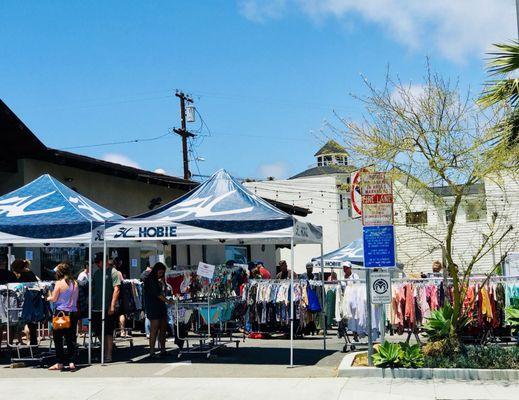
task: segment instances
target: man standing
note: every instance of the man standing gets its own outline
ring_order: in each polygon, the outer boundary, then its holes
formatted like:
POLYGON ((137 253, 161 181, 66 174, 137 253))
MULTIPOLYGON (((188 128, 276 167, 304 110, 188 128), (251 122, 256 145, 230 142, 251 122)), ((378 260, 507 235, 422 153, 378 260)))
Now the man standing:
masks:
POLYGON ((289 279, 291 272, 288 268, 287 264, 285 260, 281 260, 279 264, 279 272, 276 276, 276 279, 289 279))
POLYGON ((265 267, 262 261, 257 261, 256 264, 257 270, 261 277, 261 279, 271 279, 271 275, 270 273, 265 267))
POLYGON ((360 279, 357 273, 352 272, 352 264, 348 261, 344 261, 342 264, 344 275, 344 279, 347 280, 358 280, 360 279))
POLYGON ((297 277, 301 280, 321 280, 320 273, 313 273, 314 265, 311 261, 306 264, 306 273, 301 274, 297 277))
MULTIPOLYGON (((104 340, 105 346, 105 356, 104 361, 108 363, 112 361, 113 335, 115 326, 116 312, 120 292, 121 280, 118 271, 113 268, 111 260, 107 259, 107 265, 105 278, 105 322, 104 320, 105 332, 104 340)), ((93 303, 92 316, 92 327, 97 337, 101 339, 102 333, 102 319, 103 299, 102 295, 103 287, 103 257, 102 253, 97 253, 94 259, 94 263, 98 268, 93 275, 92 284, 93 303)))

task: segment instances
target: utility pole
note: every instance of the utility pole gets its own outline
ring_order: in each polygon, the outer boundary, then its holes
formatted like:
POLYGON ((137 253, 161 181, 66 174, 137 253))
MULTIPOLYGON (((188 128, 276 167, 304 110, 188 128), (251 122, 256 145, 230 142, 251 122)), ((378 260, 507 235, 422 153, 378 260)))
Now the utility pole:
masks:
POLYGON ((516 0, 516 18, 518 33, 518 37, 519 35, 519 0, 516 0))
POLYGON ((186 119, 186 103, 193 103, 193 100, 182 92, 176 91, 175 96, 179 98, 180 102, 181 125, 181 129, 174 128, 174 132, 181 136, 182 140, 183 165, 184 179, 188 180, 191 178, 191 174, 189 170, 189 164, 188 153, 187 138, 196 136, 187 130, 186 119))

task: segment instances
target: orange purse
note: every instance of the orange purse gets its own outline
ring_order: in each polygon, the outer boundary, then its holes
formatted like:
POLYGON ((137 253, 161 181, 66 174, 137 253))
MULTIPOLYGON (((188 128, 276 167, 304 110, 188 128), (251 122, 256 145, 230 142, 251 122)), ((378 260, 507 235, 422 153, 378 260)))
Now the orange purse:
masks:
POLYGON ((52 322, 54 331, 55 330, 66 329, 70 328, 71 324, 70 316, 65 315, 64 311, 60 311, 55 317, 54 315, 52 322))

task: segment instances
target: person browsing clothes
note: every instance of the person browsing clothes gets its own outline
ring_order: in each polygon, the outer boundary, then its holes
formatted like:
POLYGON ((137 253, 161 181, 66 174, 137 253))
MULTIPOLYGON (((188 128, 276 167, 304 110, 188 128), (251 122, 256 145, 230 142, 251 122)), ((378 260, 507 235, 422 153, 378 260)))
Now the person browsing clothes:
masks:
POLYGON ((49 301, 55 304, 55 316, 67 316, 71 319, 69 328, 53 329, 53 336, 56 352, 57 363, 50 367, 49 370, 62 370, 66 364, 72 373, 76 370, 75 360, 76 348, 76 333, 78 317, 78 292, 79 294, 78 283, 74 280, 70 264, 62 263, 56 267, 56 277, 57 281, 51 294, 48 298, 49 301), (64 351, 64 342, 66 342, 67 349, 64 351))

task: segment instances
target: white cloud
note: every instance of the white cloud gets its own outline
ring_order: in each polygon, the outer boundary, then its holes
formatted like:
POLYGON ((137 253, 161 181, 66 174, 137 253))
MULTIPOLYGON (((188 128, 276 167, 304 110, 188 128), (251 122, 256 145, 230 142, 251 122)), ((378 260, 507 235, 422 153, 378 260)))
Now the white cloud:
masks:
POLYGON ((410 84, 402 86, 401 90, 395 89, 391 94, 391 100, 397 103, 402 103, 400 102, 407 103, 403 100, 409 100, 412 102, 418 103, 426 94, 426 87, 422 85, 418 84, 410 84))
POLYGON ((288 0, 268 0, 264 1, 250 0, 239 0, 238 3, 240 13, 250 20, 256 22, 262 22, 268 19, 273 19, 280 18, 284 14, 288 0))
POLYGON ((273 177, 277 179, 282 179, 287 177, 288 172, 288 168, 285 162, 275 162, 268 164, 263 164, 258 167, 257 172, 260 178, 273 177))
POLYGON ((158 168, 153 171, 158 174, 166 175, 166 171, 165 170, 161 168, 158 168))
POLYGON ((240 10, 245 17, 254 21, 261 21, 271 18, 279 18, 290 10, 297 10, 316 22, 332 18, 345 22, 359 17, 368 22, 379 25, 397 41, 412 49, 428 49, 432 48, 448 59, 458 62, 463 62, 469 54, 479 56, 488 51, 492 43, 508 41, 517 37, 515 5, 514 0, 432 0, 428 1, 412 0, 252 0, 240 0, 240 10))
POLYGON ((141 168, 139 164, 126 156, 122 154, 116 153, 107 153, 101 158, 106 161, 123 165, 136 168, 141 168))

